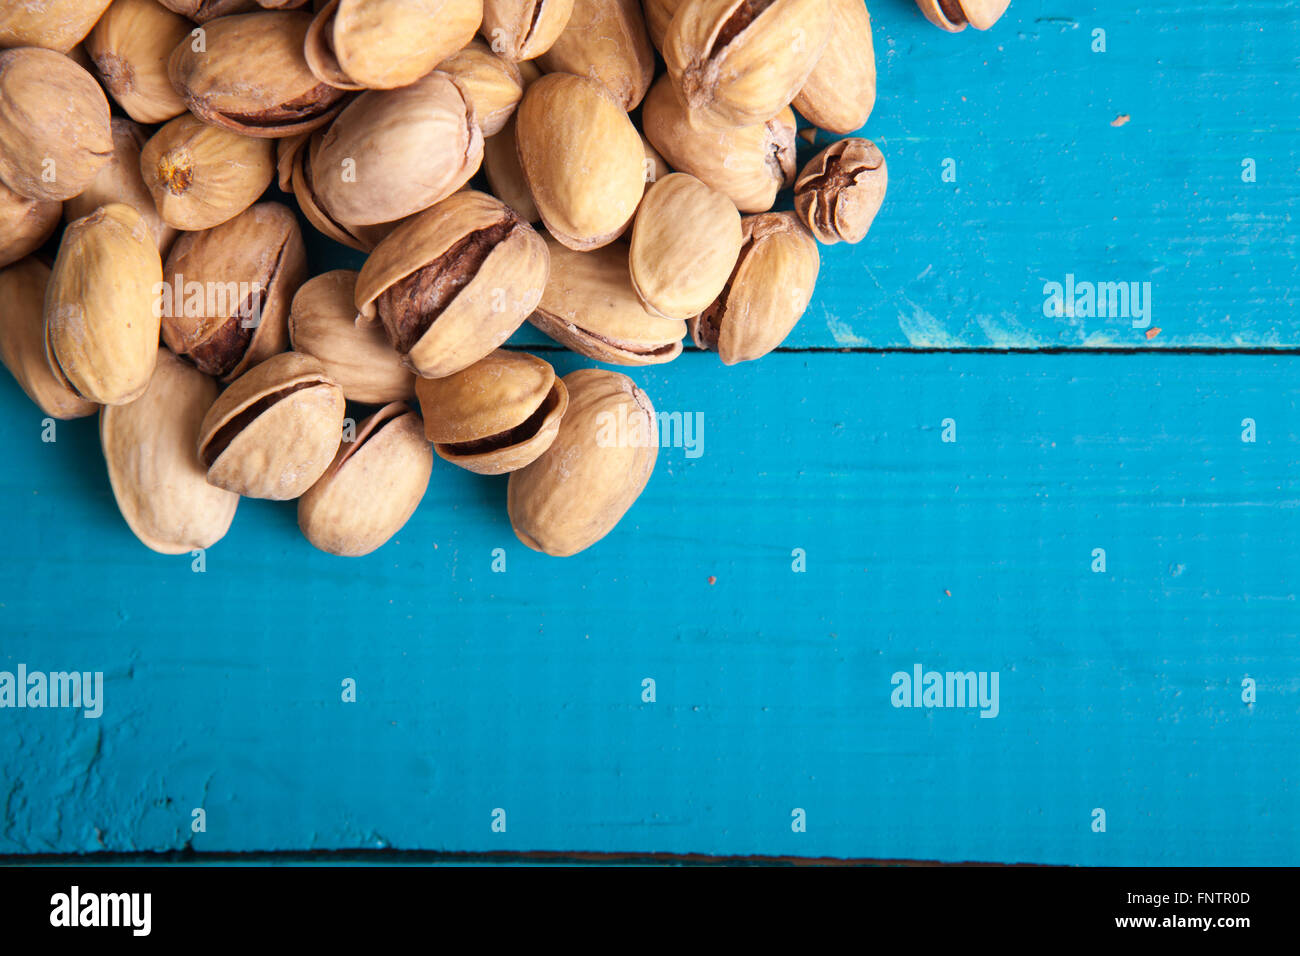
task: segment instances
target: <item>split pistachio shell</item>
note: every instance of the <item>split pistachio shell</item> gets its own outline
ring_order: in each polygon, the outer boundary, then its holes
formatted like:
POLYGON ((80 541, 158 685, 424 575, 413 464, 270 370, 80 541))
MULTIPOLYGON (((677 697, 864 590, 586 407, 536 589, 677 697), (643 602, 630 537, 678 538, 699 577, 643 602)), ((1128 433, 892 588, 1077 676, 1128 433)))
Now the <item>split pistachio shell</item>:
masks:
POLYGON ((0 267, 6 266, 21 259, 39 248, 53 233, 59 222, 62 206, 58 201, 27 198, 16 193, 0 182, 0 267))
POLYGON ((306 60, 318 80, 340 89, 389 89, 407 86, 427 74, 439 63, 471 41, 483 18, 483 0, 332 0, 321 7, 305 39, 306 60))
POLYGON ((365 404, 378 405, 414 398, 416 381, 414 373, 402 364, 380 325, 359 322, 355 301, 356 271, 335 270, 312 278, 302 285, 293 299, 289 319, 289 332, 294 350, 318 359, 329 376, 340 385, 347 400, 365 404))
POLYGON ((100 437, 110 482, 120 511, 133 533, 149 548, 162 554, 182 554, 212 546, 225 535, 235 515, 240 496, 210 485, 195 450, 201 424, 217 396, 216 382, 165 350, 159 350, 152 378, 144 395, 127 405, 103 407, 100 417, 100 437))
POLYGON ((379 318, 404 362, 422 376, 434 379, 460 371, 492 352, 518 328, 540 300, 548 275, 548 249, 536 232, 495 197, 465 189, 399 226, 375 248, 361 270, 356 289, 356 307, 368 319, 379 318))
POLYGON ((545 72, 564 72, 599 80, 610 90, 624 111, 631 110, 641 102, 654 76, 654 52, 649 41, 639 0, 573 0, 572 11, 564 30, 538 62, 545 72))
POLYGON ((632 234, 629 258, 630 279, 640 299, 649 310, 667 318, 685 320, 703 311, 722 291, 734 267, 742 242, 741 218, 732 201, 687 173, 673 173, 651 185, 638 211, 632 234))
POLYGON ((141 173, 162 220, 176 229, 192 231, 210 228, 235 217, 253 204, 269 185, 274 175, 274 146, 271 141, 241 135, 230 130, 207 125, 189 112, 164 124, 145 145, 141 154, 141 173))
POLYGON ((644 152, 637 131, 615 97, 597 80, 554 72, 541 78, 528 87, 517 113, 516 134, 520 160, 526 183, 547 229, 567 247, 584 250, 608 244, 622 232, 631 219, 644 191, 644 152))
POLYGON ((140 159, 146 136, 143 128, 137 123, 123 117, 113 117, 112 122, 113 153, 111 161, 100 170, 95 179, 86 190, 63 204, 64 219, 71 221, 88 215, 101 205, 117 201, 132 206, 144 219, 161 253, 165 254, 177 234, 177 230, 164 222, 142 177, 140 159))
POLYGON ((797 215, 821 243, 831 244, 841 241, 857 243, 865 237, 883 201, 887 185, 887 169, 884 157, 872 141, 860 138, 850 138, 835 143, 814 157, 803 169, 796 184, 794 202, 797 215))
POLYGON ((627 247, 619 243, 589 252, 575 252, 547 237, 546 243, 550 253, 550 276, 541 300, 529 321, 548 336, 575 351, 594 360, 622 365, 645 365, 666 363, 680 355, 687 325, 682 320, 665 318, 649 312, 638 296, 629 274, 627 247))
POLYGON ((0 51, 0 181, 23 197, 58 202, 77 195, 90 185, 99 170, 111 160, 112 146, 108 100, 92 76, 69 58, 52 50, 29 47, 0 51))
POLYGON ((574 0, 484 0, 481 32, 494 51, 507 58, 516 61, 528 61, 543 54, 553 45, 569 21, 574 5, 574 0))
POLYGON ((286 500, 298 497, 308 490, 330 466, 341 440, 345 406, 342 391, 314 358, 295 352, 281 353, 254 367, 230 385, 207 412, 200 431, 198 452, 210 484, 249 497, 286 500))
POLYGON ((277 141, 277 167, 279 171, 281 190, 292 191, 301 211, 315 229, 327 237, 362 252, 369 252, 396 226, 398 222, 385 222, 368 225, 346 225, 332 218, 317 199, 311 171, 311 158, 319 152, 324 131, 319 131, 277 141))
POLYGON ((456 80, 471 105, 483 136, 490 137, 499 132, 513 114, 523 94, 523 83, 518 64, 496 54, 483 41, 475 40, 456 53, 439 63, 437 69, 456 80))
POLYGON ((158 251, 146 222, 132 207, 117 203, 103 206, 90 215, 67 225, 45 296, 46 347, 51 369, 82 397, 99 404, 125 404, 138 398, 147 387, 156 361, 160 321, 155 301, 162 272, 158 251))
POLYGON ((171 84, 167 69, 168 59, 178 44, 188 36, 193 26, 191 21, 161 6, 154 0, 114 0, 85 40, 85 48, 110 94, 132 119, 142 123, 160 123, 183 113, 187 105, 171 84))
POLYGON ((964 29, 968 23, 978 30, 987 30, 1003 15, 1009 6, 1010 0, 917 0, 918 6, 926 17, 931 22, 949 32, 959 32, 964 29))
POLYGON ((298 521, 305 536, 317 549, 340 556, 360 556, 373 552, 387 542, 410 520, 426 491, 432 468, 432 455, 418 416, 403 403, 389 404, 358 424, 355 439, 341 444, 331 465, 298 502, 298 521))
POLYGON ((649 481, 659 452, 655 413, 649 398, 629 377, 609 370, 582 369, 563 378, 570 400, 553 443, 535 462, 511 474, 507 491, 508 513, 517 537, 528 547, 555 556, 567 556, 582 551, 606 536, 628 511, 649 481))
POLYGON ((45 351, 44 297, 51 269, 35 258, 27 258, 0 270, 0 301, 6 306, 0 313, 0 358, 29 397, 46 414, 57 419, 74 419, 93 414, 98 407, 80 396, 52 372, 45 351))
POLYGON ((40 47, 66 54, 85 37, 112 0, 9 0, 0 5, 0 47, 40 47))
POLYGON ((532 354, 498 349, 473 365, 453 375, 438 379, 420 379, 416 385, 426 434, 440 457, 474 473, 494 475, 515 471, 531 463, 552 444, 568 405, 567 390, 550 364, 532 354))
POLYGON ((525 221, 535 225, 541 218, 524 178, 517 148, 515 122, 513 115, 500 132, 485 141, 483 168, 492 192, 525 221))
POLYGON ((870 16, 862 0, 825 0, 830 12, 832 24, 826 47, 793 103, 794 108, 814 126, 839 134, 854 132, 865 125, 875 103, 876 91, 876 69, 872 40, 870 16))
POLYGON ((189 359, 202 371, 227 382, 239 376, 246 369, 283 350, 288 346, 287 315, 292 297, 307 276, 305 245, 296 218, 290 208, 274 202, 254 205, 234 219, 206 231, 185 233, 173 246, 164 269, 165 288, 162 332, 164 341, 173 352, 189 359))

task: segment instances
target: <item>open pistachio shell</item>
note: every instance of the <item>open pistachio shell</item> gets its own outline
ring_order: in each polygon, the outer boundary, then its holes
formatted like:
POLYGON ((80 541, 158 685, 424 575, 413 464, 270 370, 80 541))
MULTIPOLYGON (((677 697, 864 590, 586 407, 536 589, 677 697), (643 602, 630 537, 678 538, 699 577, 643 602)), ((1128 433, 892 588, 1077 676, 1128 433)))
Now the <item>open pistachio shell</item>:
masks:
POLYGON ((988 30, 1003 15, 1010 4, 1010 0, 917 0, 917 5, 929 21, 949 32, 961 32, 968 24, 979 30, 988 30))
POLYGON ((832 19, 832 26, 826 47, 793 103, 794 108, 806 119, 818 128, 841 134, 854 132, 865 125, 874 105, 876 94, 876 72, 870 16, 862 0, 826 0, 832 19))
POLYGON ((489 137, 498 133, 512 116, 522 96, 524 85, 518 64, 495 53, 483 41, 475 40, 437 65, 437 69, 456 80, 471 104, 483 137, 489 137))

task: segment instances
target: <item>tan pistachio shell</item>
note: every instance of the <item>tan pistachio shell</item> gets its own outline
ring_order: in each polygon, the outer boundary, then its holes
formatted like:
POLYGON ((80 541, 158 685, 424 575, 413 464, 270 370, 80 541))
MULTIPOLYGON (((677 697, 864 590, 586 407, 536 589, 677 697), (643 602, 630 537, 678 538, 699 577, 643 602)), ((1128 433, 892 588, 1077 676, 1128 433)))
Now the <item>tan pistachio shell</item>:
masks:
POLYGON ((227 382, 288 346, 287 316, 293 295, 306 278, 307 266, 303 236, 292 210, 278 203, 259 203, 222 225, 204 231, 185 233, 175 243, 165 263, 164 277, 167 293, 162 322, 163 340, 172 351, 192 361, 201 371, 227 382))
POLYGON ((611 92, 599 81, 563 73, 550 73, 529 86, 517 111, 516 134, 519 156, 526 183, 547 229, 567 247, 583 250, 606 245, 619 235, 630 221, 645 189, 644 152, 638 132, 611 92))
POLYGON ((287 192, 292 191, 302 212, 314 228, 329 238, 359 251, 368 252, 397 225, 397 221, 367 225, 345 225, 332 218, 316 199, 312 178, 310 157, 319 152, 323 131, 319 131, 299 137, 278 140, 277 161, 281 189, 287 192))
POLYGON ((514 116, 512 116, 499 133, 487 139, 484 145, 483 169, 492 192, 525 221, 534 224, 540 223, 541 217, 524 178, 517 148, 514 116))
POLYGON ((355 440, 341 443, 334 460, 322 476, 298 501, 298 520, 302 532, 315 547, 328 553, 348 557, 370 554, 388 541, 411 519, 427 488, 432 469, 432 455, 418 416, 404 403, 392 403, 358 423, 355 440))
POLYGON ((0 6, 0 47, 41 47, 66 54, 85 37, 112 0, 8 0, 0 6))
POLYGON ((227 533, 235 514, 240 496, 210 485, 195 452, 200 427, 218 392, 215 381, 161 348, 149 386, 142 396, 127 405, 103 407, 100 416, 100 438, 112 489, 121 513, 133 533, 150 549, 163 554, 182 554, 212 546, 227 533))
POLYGON ((643 9, 648 32, 653 47, 662 54, 664 42, 668 27, 677 10, 685 0, 644 0, 643 9))
POLYGON ((930 22, 949 32, 961 32, 968 24, 979 30, 988 30, 1003 15, 1009 6, 1011 0, 917 0, 917 5, 930 22))
POLYGON ((416 375, 400 361, 381 325, 359 322, 355 299, 357 272, 350 270, 335 270, 312 278, 302 285, 293 299, 289 317, 289 334, 294 349, 318 359, 328 375, 341 386, 346 400, 373 405, 381 405, 415 397, 416 375))
POLYGON ((210 20, 234 14, 256 11, 259 5, 255 0, 158 0, 161 5, 198 23, 205 23, 210 20))
POLYGON ((109 105, 102 90, 90 74, 68 57, 44 48, 30 47, 0 51, 0 181, 23 197, 58 202, 77 195, 90 185, 99 170, 110 161, 112 150, 109 105))
POLYGON ((849 138, 833 144, 820 152, 802 170, 796 183, 794 202, 796 213, 818 241, 828 245, 843 241, 856 244, 865 237, 884 200, 887 187, 887 167, 884 156, 872 141, 861 138, 849 138))
POLYGON ((47 354, 52 371, 83 397, 99 404, 125 404, 139 397, 147 388, 156 360, 160 322, 155 300, 162 272, 158 249, 144 219, 131 207, 113 202, 67 225, 47 288, 44 307, 47 354))
POLYGON ((548 362, 528 353, 498 349, 473 365, 453 375, 438 379, 420 379, 416 384, 426 435, 440 457, 474 473, 493 475, 508 473, 531 463, 551 445, 567 407, 567 390, 548 362))
POLYGON ((161 123, 184 112, 186 105, 171 83, 167 69, 168 59, 178 44, 189 35, 194 26, 191 21, 161 6, 154 0, 114 0, 85 39, 85 48, 110 95, 131 118, 141 123, 161 123))
POLYGON ((6 306, 0 312, 0 358, 27 395, 45 414, 58 419, 75 419, 93 414, 99 406, 84 399, 53 373, 47 360, 45 348, 44 297, 51 270, 39 260, 29 257, 0 270, 0 301, 6 306))
POLYGON ((599 80, 610 90, 624 111, 632 110, 641 102, 653 79, 655 63, 639 0, 573 0, 572 12, 563 31, 537 62, 544 72, 564 72, 599 80))
POLYGON ((582 369, 563 378, 570 401, 552 445, 536 461, 510 475, 507 494, 508 512, 515 533, 527 547, 556 556, 567 556, 582 551, 607 535, 629 510, 649 481, 659 452, 654 408, 645 393, 623 374, 601 369, 582 369))
POLYGON ((4 267, 25 257, 37 249, 52 235, 60 220, 61 205, 58 201, 33 199, 22 196, 0 183, 0 267, 4 267))
POLYGON ((404 362, 423 377, 436 378, 459 372, 498 348, 523 322, 541 299, 549 271, 549 255, 541 237, 499 200, 482 192, 463 190, 397 227, 371 253, 357 278, 356 297, 357 310, 370 320, 378 316, 404 362))
POLYGON ((852 133, 864 126, 874 106, 876 95, 876 72, 870 16, 863 0, 825 0, 830 12, 832 24, 827 44, 820 58, 793 102, 794 109, 816 127, 838 134, 852 133))
POLYGON ((329 467, 341 441, 345 407, 342 391, 316 359, 296 352, 285 352, 271 357, 234 381, 212 406, 202 422, 197 449, 209 483, 244 496, 280 500, 294 499, 308 490, 329 467))
POLYGON ((496 53, 513 61, 526 61, 534 59, 547 51, 561 34, 569 20, 574 6, 574 0, 484 0, 481 34, 496 53))
POLYGON ((523 82, 518 65, 514 62, 496 54, 482 40, 474 40, 459 51, 438 64, 437 70, 457 80, 470 103, 483 136, 491 137, 500 131, 513 114, 523 94, 523 82))

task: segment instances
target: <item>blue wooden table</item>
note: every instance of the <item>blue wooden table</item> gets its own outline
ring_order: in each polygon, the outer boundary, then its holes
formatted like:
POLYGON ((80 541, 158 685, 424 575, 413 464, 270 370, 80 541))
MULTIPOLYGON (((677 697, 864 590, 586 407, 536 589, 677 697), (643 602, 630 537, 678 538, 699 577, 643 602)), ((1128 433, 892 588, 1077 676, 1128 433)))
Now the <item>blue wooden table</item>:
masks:
MULTIPOLYGON (((42 417, 7 376, 0 383, 0 489, 8 503, 0 568, 0 671, 103 671, 102 716, 52 709, 0 710, 0 854, 355 850, 647 852, 1091 864, 1294 864, 1300 861, 1300 631, 1296 574, 1300 565, 1297 209, 1300 198, 1300 2, 1072 4, 1019 0, 992 32, 946 35, 925 22, 910 0, 872 3, 881 98, 866 129, 889 158, 889 197, 865 243, 826 249, 815 302, 781 352, 733 369, 692 348, 670 365, 630 372, 661 410, 703 414, 700 445, 662 450, 650 485, 615 533, 574 559, 546 559, 518 543, 505 516, 505 479, 482 479, 439 462, 422 507, 396 540, 366 559, 338 559, 313 550, 297 531, 294 505, 247 500, 203 567, 144 550, 117 514, 92 419, 58 424, 56 442, 42 441, 42 417), (1148 314, 1050 315, 1051 283, 1138 283, 1148 314), (947 673, 972 674, 977 706, 955 705, 947 673)), ((562 373, 591 363, 561 351, 546 352, 562 373)), ((316 248, 317 269, 360 261, 316 248)))

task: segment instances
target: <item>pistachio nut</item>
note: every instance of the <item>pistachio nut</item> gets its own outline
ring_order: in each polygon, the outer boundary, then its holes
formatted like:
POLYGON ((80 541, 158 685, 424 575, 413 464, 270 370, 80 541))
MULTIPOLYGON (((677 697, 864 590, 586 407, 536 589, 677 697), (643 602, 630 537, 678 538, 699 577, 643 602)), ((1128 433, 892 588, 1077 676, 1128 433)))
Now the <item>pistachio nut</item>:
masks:
POLYGON ((662 54, 664 46, 664 40, 670 23, 677 10, 682 4, 684 0, 644 0, 643 7, 645 20, 650 39, 654 48, 662 54))
POLYGON ((509 518, 517 536, 527 547, 556 556, 569 556, 585 549, 607 535, 625 515, 647 484, 657 459, 658 447, 655 412, 647 395, 626 375, 603 369, 581 369, 563 378, 570 400, 553 443, 537 460, 510 475, 507 496, 509 518))
POLYGON ((765 123, 793 101, 820 57, 829 36, 831 17, 826 0, 685 0, 671 21, 664 42, 664 61, 695 125, 742 126, 765 123))
POLYGON ((417 82, 397 90, 369 91, 356 98, 323 135, 318 148, 310 152, 311 185, 315 198, 330 218, 348 226, 390 222, 421 211, 455 192, 477 171, 482 159, 483 141, 474 108, 460 84, 447 74, 435 71, 417 82))
POLYGON ((441 458, 477 474, 498 475, 517 470, 537 459, 553 442, 568 404, 567 389, 550 364, 531 354, 499 349, 460 372, 440 379, 420 379, 416 385, 427 438, 441 458))
POLYGON ((517 64, 496 54, 483 41, 475 40, 437 65, 437 69, 456 80, 473 108, 474 114, 484 137, 493 136, 501 130, 513 114, 523 94, 523 81, 517 64))
POLYGON ((236 512, 240 496, 210 485, 194 450, 203 420, 218 395, 215 381, 161 348, 148 388, 137 400, 125 405, 103 407, 100 416, 100 438, 112 489, 122 516, 136 537, 152 550, 164 554, 183 554, 212 546, 226 534, 236 512))
POLYGON ((185 233, 175 243, 165 263, 162 311, 162 339, 173 352, 190 360, 203 372, 227 382, 239 376, 248 368, 288 347, 287 317, 292 297, 306 277, 307 267, 303 238, 296 217, 288 207, 270 202, 254 205, 236 217, 209 230, 185 233))
POLYGON ((98 406, 83 398, 52 372, 46 357, 43 304, 51 269, 30 256, 0 270, 0 301, 6 304, 0 322, 0 359, 32 401, 47 415, 59 419, 75 419, 93 414, 98 406))
POLYGON ((743 224, 745 242, 727 288, 707 310, 690 321, 692 337, 700 349, 716 350, 724 364, 731 365, 761 357, 780 345, 807 309, 819 269, 820 259, 816 242, 792 213, 768 213, 745 218, 743 224))
POLYGON ((111 160, 112 146, 108 100, 92 76, 68 57, 44 48, 29 47, 0 51, 0 181, 23 197, 58 202, 80 194, 94 179, 97 172, 111 160))
POLYGON ((225 390, 205 415, 196 446, 209 483, 244 496, 280 500, 294 499, 308 490, 329 467, 341 441, 345 407, 342 391, 316 359, 294 351, 275 355, 246 372, 225 390))
POLYGON ((62 206, 58 201, 27 198, 16 193, 0 182, 0 267, 6 266, 21 259, 39 248, 53 233, 59 223, 62 206))
POLYGON ((828 245, 841 241, 857 243, 865 237, 883 201, 887 185, 887 167, 883 155, 872 141, 860 138, 849 138, 831 145, 815 156, 802 170, 796 183, 794 201, 795 211, 817 240, 828 245))
POLYGON ((650 44, 639 0, 573 0, 572 12, 563 31, 538 62, 543 71, 571 73, 600 81, 610 90, 624 111, 629 111, 641 102, 653 79, 655 62, 654 51, 650 44))
POLYGON ((645 135, 673 169, 691 174, 712 188, 728 196, 742 213, 762 212, 771 209, 778 192, 792 184, 796 168, 796 127, 794 113, 788 107, 768 122, 739 127, 696 128, 690 124, 685 107, 667 76, 657 81, 648 94, 642 108, 645 135))
POLYGON ((66 226, 47 288, 44 307, 47 355, 52 371, 81 396, 99 404, 124 404, 134 400, 147 388, 156 358, 160 321, 153 304, 162 273, 160 257, 147 223, 134 208, 113 202, 66 226))
POLYGON ((870 14, 862 0, 826 0, 831 16, 832 26, 826 47, 793 103, 793 107, 809 122, 822 129, 841 134, 853 132, 864 126, 874 105, 876 96, 876 70, 872 39, 870 14))
POLYGON ((403 402, 389 404, 357 424, 355 439, 343 440, 331 465, 298 502, 298 524, 308 540, 321 551, 345 557, 362 556, 378 549, 395 535, 413 515, 427 488, 432 469, 432 455, 418 416, 403 402))
POLYGON ((391 89, 407 86, 431 71, 440 62, 471 42, 483 18, 483 0, 331 0, 320 8, 304 40, 306 61, 317 79, 339 89, 391 89))
POLYGON ((169 57, 178 44, 188 36, 193 26, 191 21, 161 6, 154 0, 115 0, 85 39, 85 48, 111 96, 133 120, 143 123, 161 123, 182 113, 187 106, 170 82, 167 66, 169 57))
POLYGON ((646 365, 666 363, 681 354, 686 322, 649 313, 635 290, 629 273, 628 248, 620 243, 587 252, 576 252, 547 237, 546 244, 550 254, 550 277, 535 312, 529 318, 531 324, 570 349, 595 360, 620 365, 646 365))
POLYGON ((313 227, 329 238, 363 252, 368 252, 396 226, 398 222, 380 223, 369 225, 345 225, 333 219, 317 199, 312 178, 311 157, 319 151, 324 132, 319 130, 312 133, 277 141, 277 167, 279 171, 281 190, 294 193, 300 209, 313 227))
POLYGON ((100 206, 112 202, 119 202, 133 207, 145 220, 161 254, 165 255, 177 233, 176 229, 164 222, 142 177, 141 168, 141 154, 146 138, 145 130, 134 121, 121 117, 114 117, 111 122, 113 149, 111 161, 101 169, 87 190, 63 203, 64 220, 70 221, 87 216, 100 206))
POLYGON ((198 23, 203 23, 221 17, 258 10, 257 0, 157 0, 165 7, 198 23))
POLYGON ((540 236, 503 203, 488 194, 465 189, 395 228, 368 257, 356 282, 357 309, 370 321, 377 316, 404 362, 422 376, 435 379, 460 371, 492 352, 518 328, 540 300, 548 275, 548 249, 540 236))
POLYGON ((638 132, 612 93, 600 81, 563 73, 549 73, 528 87, 517 112, 516 133, 519 156, 525 179, 545 226, 558 240, 573 249, 585 250, 602 246, 617 237, 629 223, 645 189, 644 153, 638 132))
POLYGON ((303 284, 293 298, 289 318, 289 334, 294 350, 315 357, 332 379, 340 385, 346 400, 373 405, 381 405, 415 397, 416 375, 402 364, 381 326, 359 322, 355 301, 356 271, 335 270, 315 277, 303 284))
POLYGON ((0 47, 41 47, 65 54, 82 41, 112 0, 23 0, 0 4, 0 47))
POLYGON ((927 19, 934 24, 949 32, 959 32, 964 29, 968 23, 978 30, 988 30, 1003 15, 1009 6, 1010 0, 917 0, 918 6, 927 19))
POLYGON ((497 53, 516 62, 534 59, 549 50, 569 22, 575 0, 484 0, 481 33, 497 53))
POLYGON ((141 170, 144 181, 164 222, 177 229, 194 231, 211 228, 236 216, 254 203, 271 183, 274 173, 274 143, 205 124, 191 113, 185 113, 162 126, 146 143, 141 154, 141 170))
POLYGON ((523 175, 516 143, 516 120, 513 114, 500 132, 485 141, 484 148, 483 169, 492 192, 514 211, 521 219, 532 224, 539 223, 541 218, 523 175))

